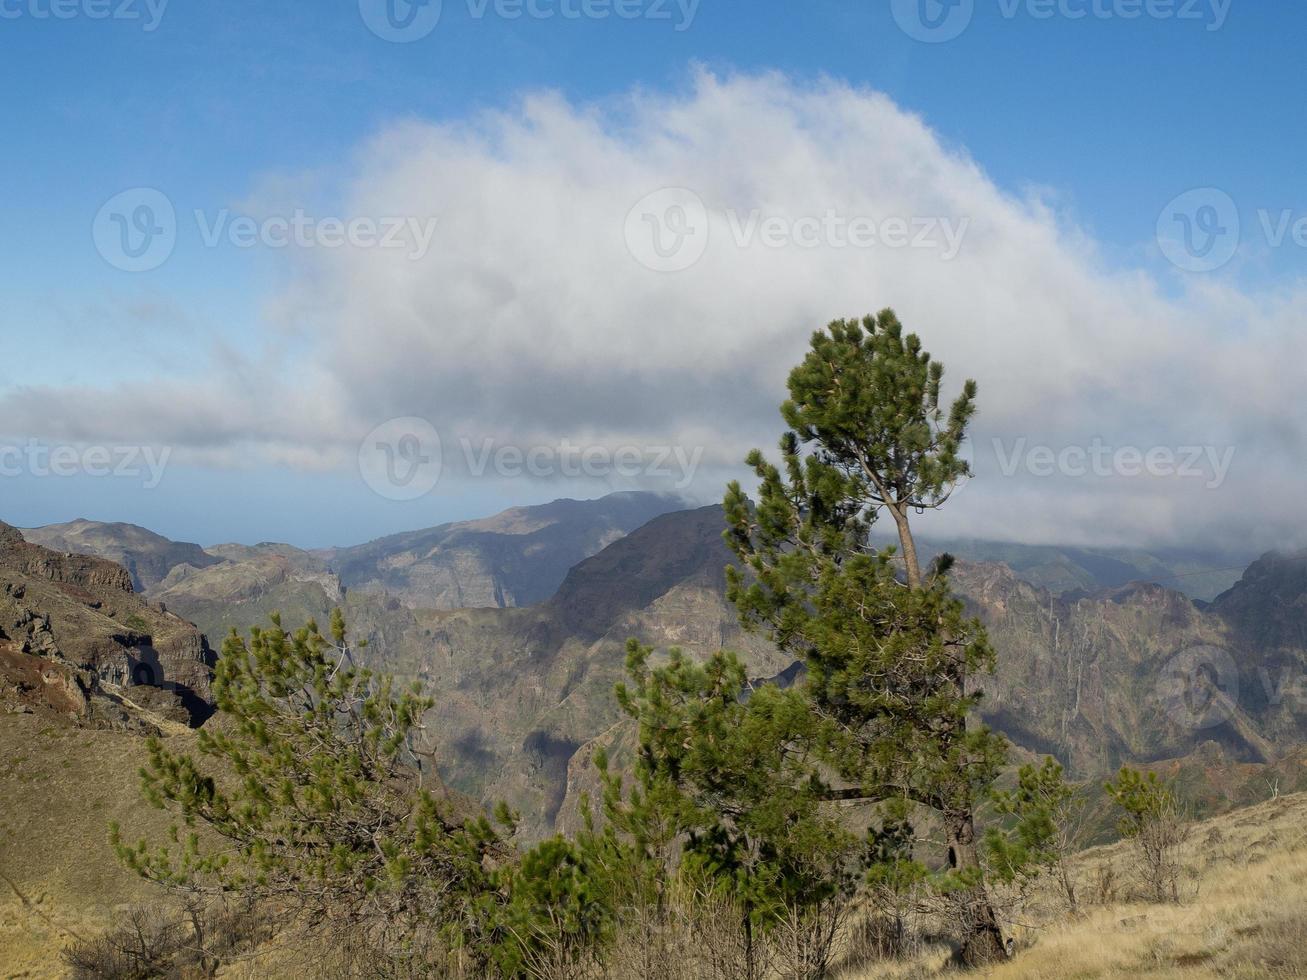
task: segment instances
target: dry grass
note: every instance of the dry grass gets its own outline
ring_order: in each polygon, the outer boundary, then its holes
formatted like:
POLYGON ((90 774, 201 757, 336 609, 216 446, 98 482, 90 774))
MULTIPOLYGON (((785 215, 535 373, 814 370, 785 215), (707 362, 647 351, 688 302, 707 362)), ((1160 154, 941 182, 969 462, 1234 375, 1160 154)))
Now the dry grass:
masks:
MULTIPOLYGON (((1132 878, 1129 845, 1119 844, 1087 851, 1076 860, 1078 890, 1086 902, 1084 916, 1073 920, 1049 906, 1030 908, 1012 931, 1020 948, 1017 959, 983 975, 1001 980, 1060 980, 1074 978, 1283 978, 1307 976, 1307 794, 1300 793, 1199 823, 1183 851, 1182 903, 1160 906, 1139 900, 1144 887, 1132 878), (1099 879, 1111 882, 1100 901, 1099 879)), ((42 978, 67 976, 59 955, 74 933, 91 936, 109 929, 128 907, 143 901, 158 901, 158 893, 120 868, 107 845, 107 825, 110 819, 149 835, 164 831, 168 817, 142 804, 134 772, 144 760, 144 742, 135 736, 57 728, 31 716, 0 716, 0 977, 42 978)), ((310 967, 302 962, 304 950, 274 942, 222 972, 228 978, 324 975, 327 966, 318 950, 310 967)), ((844 964, 839 980, 918 980, 948 973, 949 949, 935 945, 908 962, 873 967, 844 964)), ((721 943, 700 935, 694 947, 722 949, 721 943)), ((659 958, 669 968, 678 956, 659 958)))
POLYGON ((119 866, 108 843, 108 823, 114 819, 146 836, 162 835, 168 825, 167 816, 148 807, 141 798, 136 771, 145 761, 145 740, 135 735, 62 727, 32 715, 0 715, 0 977, 43 978, 67 975, 59 954, 75 935, 91 936, 108 930, 131 905, 159 898, 155 890, 119 866))
MULTIPOLYGON (((1307 794, 1299 794, 1224 815, 1198 825, 1183 853, 1182 901, 1174 906, 1140 902, 1141 885, 1132 879, 1129 845, 1119 844, 1087 851, 1076 862, 1082 891, 1091 901, 1102 869, 1110 869, 1117 885, 1105 904, 1090 904, 1080 918, 1049 917, 1047 923, 1013 928, 1019 949, 1015 959, 982 975, 1000 980, 1078 980, 1082 978, 1295 978, 1307 976, 1307 794)), ((939 948, 911 962, 843 972, 841 980, 915 980, 947 973, 948 950, 939 948)))

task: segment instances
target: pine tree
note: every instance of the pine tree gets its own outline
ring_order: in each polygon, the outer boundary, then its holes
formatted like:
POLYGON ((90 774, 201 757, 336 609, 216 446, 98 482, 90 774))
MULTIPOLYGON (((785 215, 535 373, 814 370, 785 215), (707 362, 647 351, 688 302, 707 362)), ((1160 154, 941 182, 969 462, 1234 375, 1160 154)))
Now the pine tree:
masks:
POLYGON ((967 617, 947 586, 948 557, 922 572, 910 523, 911 513, 941 506, 970 470, 959 454, 975 407, 976 384, 969 380, 947 410, 941 402, 943 370, 888 310, 860 321, 838 320, 812 336, 810 351, 790 375, 781 413, 790 430, 780 439, 781 466, 772 465, 756 450, 747 457, 759 480, 757 506, 752 505, 736 481, 725 497, 726 539, 744 567, 728 569, 728 591, 746 627, 763 629, 807 666, 806 696, 819 727, 826 760, 846 785, 827 795, 877 804, 900 800, 933 811, 946 836, 949 871, 939 883, 958 911, 963 960, 971 965, 994 961, 1005 954, 1002 933, 986 892, 974 816, 1006 758, 1006 741, 972 718, 981 698, 971 678, 993 669, 994 655, 979 621, 967 617), (870 531, 881 512, 892 516, 901 553, 875 547, 870 531))
POLYGON ((994 875, 1008 883, 1026 884, 1043 872, 1052 871, 1073 915, 1079 907, 1070 856, 1084 843, 1088 800, 1084 785, 1068 783, 1063 768, 1054 758, 1046 757, 1040 765, 1027 764, 1020 767, 1015 788, 993 793, 994 808, 998 814, 1012 819, 1012 825, 1006 829, 990 828, 985 837, 988 852, 987 859, 994 875))
POLYGON ((153 738, 142 777, 147 800, 180 816, 167 844, 127 843, 115 825, 111 838, 123 863, 143 877, 170 888, 200 895, 242 894, 269 911, 293 915, 300 926, 350 934, 387 956, 422 963, 452 948, 489 945, 472 924, 495 919, 489 912, 502 901, 495 868, 511 859, 510 851, 485 818, 460 816, 425 784, 413 742, 431 702, 416 688, 402 688, 356 664, 339 609, 326 638, 312 621, 291 635, 274 615, 271 629, 252 629, 249 642, 231 633, 218 660, 213 688, 220 715, 197 735, 198 758, 153 738))
POLYGON ((1117 826, 1121 835, 1132 843, 1137 859, 1137 871, 1153 900, 1178 902, 1180 870, 1178 852, 1188 838, 1191 828, 1173 785, 1152 771, 1144 772, 1123 765, 1115 779, 1106 783, 1104 788, 1108 796, 1123 811, 1117 826))
MULTIPOLYGON (((827 789, 810 755, 812 716, 801 694, 770 684, 748 686, 743 665, 734 654, 722 651, 700 665, 673 648, 662 666, 649 665, 653 651, 633 640, 628 643, 627 667, 633 684, 618 686, 618 703, 640 724, 633 803, 619 807, 628 837, 680 841, 679 873, 685 883, 710 892, 741 913, 740 927, 745 938, 744 975, 760 977, 764 937, 783 921, 810 922, 824 907, 852 891, 861 843, 824 804, 827 789)), ((808 956, 818 964, 811 975, 824 975, 828 943, 808 956)))

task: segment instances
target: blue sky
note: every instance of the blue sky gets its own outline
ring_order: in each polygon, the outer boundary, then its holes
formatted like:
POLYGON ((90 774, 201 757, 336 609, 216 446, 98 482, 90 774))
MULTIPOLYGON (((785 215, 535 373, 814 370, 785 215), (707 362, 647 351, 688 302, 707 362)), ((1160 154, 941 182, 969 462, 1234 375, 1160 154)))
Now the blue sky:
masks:
MULTIPOLYGON (((1302 162, 1307 105, 1300 97, 1307 10, 1300 5, 1214 0, 1147 7, 1186 15, 1128 17, 1144 0, 976 0, 970 25, 953 41, 925 44, 906 35, 888 2, 700 0, 690 19, 672 2, 668 19, 506 18, 489 9, 476 17, 470 0, 446 0, 434 31, 413 43, 390 43, 369 32, 356 1, 166 3, 153 30, 146 0, 120 8, 135 19, 91 17, 96 0, 68 0, 65 20, 49 16, 51 0, 0 0, 0 79, 6 152, 0 155, 0 197, 6 222, 0 240, 0 333, 11 367, 0 394, 40 390, 53 422, 50 432, 6 431, 7 438, 58 438, 64 390, 145 386, 231 351, 251 354, 267 342, 269 311, 299 279, 300 270, 259 250, 203 249, 186 214, 234 207, 289 182, 297 199, 328 209, 357 189, 370 142, 402 123, 454 124, 511 109, 530 91, 553 90, 569 105, 597 111, 639 89, 667 99, 692 90, 697 69, 725 76, 780 72, 802 85, 826 78, 885 93, 903 113, 918 115, 947 151, 970 158, 999 191, 1019 200, 1036 193, 1073 237, 1092 240, 1097 269, 1152 278, 1162 296, 1188 294, 1214 283, 1260 300, 1297 288, 1302 248, 1254 248, 1201 284, 1157 255, 1155 233, 1162 206, 1190 187, 1218 187, 1234 201, 1247 230, 1259 209, 1307 214, 1302 162), (160 189, 183 215, 175 253, 160 268, 136 275, 113 268, 96 253, 89 226, 103 203, 121 190, 142 186, 160 189)), ((180 537, 202 540, 278 538, 318 545, 492 511, 505 503, 603 491, 587 484, 465 482, 412 504, 376 499, 347 471, 302 470, 287 464, 215 465, 181 461, 148 494, 129 484, 77 476, 53 480, 25 474, 0 478, 0 518, 22 525, 85 517, 132 520, 180 537)), ((292 334, 279 343, 290 364, 305 339, 292 334)))

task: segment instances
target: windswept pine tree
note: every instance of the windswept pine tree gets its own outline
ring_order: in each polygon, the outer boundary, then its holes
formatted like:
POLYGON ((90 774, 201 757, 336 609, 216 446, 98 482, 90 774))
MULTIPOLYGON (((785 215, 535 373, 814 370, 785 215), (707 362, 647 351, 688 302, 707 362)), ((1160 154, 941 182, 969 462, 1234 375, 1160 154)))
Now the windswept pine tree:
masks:
MULTIPOLYGON (((974 817, 1006 758, 1006 741, 974 719, 981 696, 972 679, 993 670, 994 655, 980 622, 968 617, 949 590, 947 557, 925 571, 919 566, 911 515, 941 506, 970 470, 959 454, 975 409, 976 384, 968 379, 950 406, 941 401, 944 370, 889 310, 861 320, 838 320, 812 336, 810 352, 788 377, 789 398, 780 408, 789 430, 781 439, 779 466, 755 450, 747 457, 760 482, 756 507, 736 482, 726 492, 727 541, 743 565, 728 570, 728 592, 747 627, 763 629, 807 666, 806 696, 819 727, 820 750, 832 779, 825 798, 862 801, 879 809, 884 826, 901 826, 903 819, 929 810, 945 835, 949 868, 936 882, 957 916, 964 963, 982 964, 1004 956, 1003 936, 987 892, 974 817), (887 513, 898 531, 899 552, 876 548, 871 527, 887 513)), ((910 853, 912 834, 898 834, 900 857, 910 853)))

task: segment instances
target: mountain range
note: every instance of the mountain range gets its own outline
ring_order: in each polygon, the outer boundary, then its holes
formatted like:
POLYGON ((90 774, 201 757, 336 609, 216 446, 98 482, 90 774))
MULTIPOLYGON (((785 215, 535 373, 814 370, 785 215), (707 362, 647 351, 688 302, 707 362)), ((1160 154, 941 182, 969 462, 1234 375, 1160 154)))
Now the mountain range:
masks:
MULTIPOLYGON (((356 547, 308 551, 281 544, 185 546, 128 526, 81 522, 23 532, 25 536, 119 558, 142 582, 146 605, 196 623, 215 648, 230 629, 244 631, 280 610, 288 626, 342 606, 354 636, 367 639, 371 663, 427 684, 438 704, 428 721, 447 784, 481 800, 505 799, 522 812, 527 833, 536 837, 575 823, 582 794, 595 786, 589 757, 602 742, 619 756, 631 737, 612 697, 627 637, 703 657, 724 646, 742 652, 753 676, 793 681, 801 671, 763 637, 742 631, 724 593, 724 566, 729 562, 720 507, 687 509, 678 499, 622 493, 596 501, 562 501, 508 511, 492 518, 395 535, 356 547)), ((1079 777, 1100 776, 1126 761, 1181 765, 1194 774, 1194 791, 1214 810, 1244 799, 1266 772, 1307 789, 1298 746, 1307 741, 1307 702, 1298 691, 1307 666, 1307 642, 1301 613, 1307 602, 1307 564, 1295 556, 1265 555, 1237 574, 1228 555, 1038 547, 987 542, 933 542, 922 550, 956 553, 955 589, 986 625, 999 655, 999 671, 985 682, 984 718, 1010 736, 1021 754, 1053 752, 1079 777), (1188 582, 1203 585, 1194 596, 1175 587, 1188 582)))

